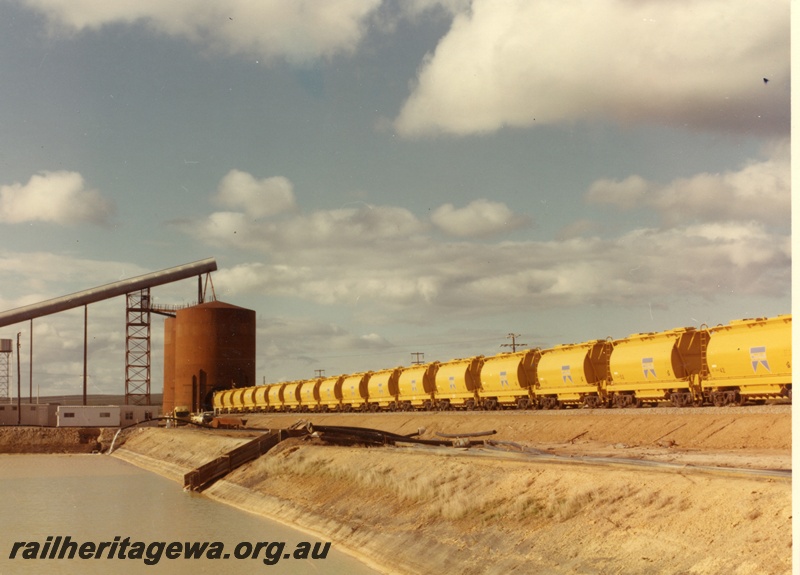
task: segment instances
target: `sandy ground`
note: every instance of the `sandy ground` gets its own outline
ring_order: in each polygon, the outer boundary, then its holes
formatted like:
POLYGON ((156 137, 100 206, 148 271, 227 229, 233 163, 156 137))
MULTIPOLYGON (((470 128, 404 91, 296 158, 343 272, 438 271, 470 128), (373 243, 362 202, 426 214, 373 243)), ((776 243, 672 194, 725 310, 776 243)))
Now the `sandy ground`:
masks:
MULTIPOLYGON (((790 469, 791 410, 787 405, 750 408, 538 413, 337 415, 250 415, 247 427, 285 427, 301 418, 318 425, 357 425, 406 434, 424 427, 423 437, 435 437, 437 432, 456 434, 495 429, 493 438, 564 456, 555 461, 499 456, 483 457, 470 450, 399 447, 364 448, 320 445, 315 441, 290 440, 253 463, 245 465, 206 491, 207 496, 289 523, 363 557, 388 573, 476 573, 609 574, 623 573, 760 574, 791 572, 791 482, 783 478, 700 472, 690 466, 700 464, 751 468, 790 469), (628 459, 661 460, 691 465, 667 469, 637 467, 623 463, 628 459), (579 460, 580 455, 610 456, 617 465, 586 465, 579 460)), ((179 481, 185 472, 248 440, 251 433, 151 429, 132 432, 116 455, 179 481)))
POLYGON ((7 426, 9 427, 0 427, 0 453, 89 453, 103 451, 103 443, 109 444, 116 430, 96 428, 59 428, 25 427, 7 426))

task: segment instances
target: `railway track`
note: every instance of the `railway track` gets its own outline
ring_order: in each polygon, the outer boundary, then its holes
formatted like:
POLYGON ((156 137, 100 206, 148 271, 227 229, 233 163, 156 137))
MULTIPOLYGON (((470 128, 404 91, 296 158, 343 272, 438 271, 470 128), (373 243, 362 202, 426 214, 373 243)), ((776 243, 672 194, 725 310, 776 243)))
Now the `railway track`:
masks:
POLYGON ((415 411, 409 412, 393 412, 389 411, 373 412, 327 412, 323 413, 313 412, 251 412, 247 414, 251 417, 267 416, 310 417, 343 416, 357 418, 367 415, 374 416, 384 416, 394 418, 412 417, 416 414, 434 414, 448 417, 492 416, 505 417, 527 415, 533 417, 595 416, 666 415, 685 415, 708 414, 712 415, 747 414, 791 414, 792 404, 787 401, 761 405, 747 405, 741 406, 731 405, 722 407, 708 406, 699 407, 645 406, 638 408, 617 409, 613 408, 573 408, 553 410, 524 410, 508 409, 488 411, 484 410, 415 411))

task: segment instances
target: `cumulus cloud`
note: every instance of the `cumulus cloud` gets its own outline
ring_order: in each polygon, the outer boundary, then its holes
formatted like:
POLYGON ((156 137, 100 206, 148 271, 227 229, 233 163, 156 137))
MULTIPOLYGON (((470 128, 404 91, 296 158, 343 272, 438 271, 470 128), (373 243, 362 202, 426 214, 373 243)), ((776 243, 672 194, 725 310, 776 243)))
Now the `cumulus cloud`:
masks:
POLYGON ((407 247, 398 242, 394 250, 406 252, 406 266, 396 266, 396 259, 369 258, 368 262, 345 260, 345 252, 328 250, 329 262, 311 261, 295 253, 277 258, 281 262, 244 264, 217 273, 217 288, 239 294, 250 293, 306 299, 324 305, 354 305, 403 310, 402 322, 423 315, 449 314, 470 315, 518 309, 543 309, 555 306, 568 306, 628 303, 645 299, 687 296, 714 298, 727 293, 781 297, 788 293, 791 258, 789 237, 777 234, 758 224, 714 223, 661 230, 639 229, 608 241, 594 237, 542 242, 533 241, 497 244, 466 243, 407 247))
POLYGON ((107 224, 113 211, 112 203, 103 197, 98 191, 87 188, 83 177, 78 172, 58 171, 43 171, 31 177, 27 184, 17 183, 0 186, 0 222, 10 223, 45 222, 67 225, 74 225, 86 223, 107 224))
POLYGON ((346 246, 352 249, 370 249, 398 239, 404 241, 416 235, 426 227, 410 210, 398 207, 364 204, 354 207, 292 214, 280 220, 271 217, 295 208, 291 182, 283 177, 268 178, 258 181, 245 172, 231 171, 222 181, 215 200, 232 208, 240 207, 243 211, 214 212, 201 221, 181 221, 173 222, 178 228, 214 245, 223 245, 268 252, 279 250, 296 250, 316 253, 319 248, 346 246), (266 218, 256 221, 257 216, 266 218))
POLYGON ((300 62, 353 51, 363 36, 368 16, 380 5, 380 0, 329 0, 322 2, 303 0, 288 2, 281 0, 232 0, 222 3, 210 3, 203 0, 183 0, 179 2, 164 2, 160 0, 125 0, 110 2, 103 0, 22 0, 26 5, 45 15, 52 25, 76 31, 99 28, 111 24, 128 24, 142 22, 158 32, 188 39, 193 42, 227 53, 255 55, 264 58, 281 57, 300 62))
POLYGON ((431 220, 436 226, 449 235, 460 237, 485 237, 512 230, 526 224, 528 219, 514 214, 505 204, 484 199, 480 199, 472 202, 463 208, 457 209, 451 204, 442 205, 431 214, 431 220))
POLYGON ((283 177, 274 177, 258 180, 248 173, 237 170, 231 170, 220 182, 215 200, 220 204, 229 208, 242 208, 247 215, 256 218, 269 216, 293 209, 295 205, 292 182, 283 177))
POLYGON ((242 212, 217 212, 184 228, 200 240, 257 253, 251 261, 218 271, 215 281, 218 292, 238 297, 249 293, 352 308, 369 321, 425 322, 436 316, 472 315, 528 309, 610 304, 621 305, 637 301, 686 296, 712 299, 730 293, 767 297, 786 297, 790 288, 791 252, 788 228, 774 225, 782 202, 788 202, 788 175, 778 176, 787 170, 788 150, 781 148, 772 159, 751 163, 736 172, 712 177, 719 213, 685 192, 689 207, 675 207, 674 194, 693 188, 687 182, 705 183, 710 177, 702 174, 658 187, 640 178, 592 187, 591 199, 629 208, 658 206, 672 226, 619 230, 610 238, 589 235, 597 223, 583 219, 550 241, 474 241, 482 235, 504 228, 515 217, 505 205, 481 199, 460 209, 447 204, 432 212, 430 225, 402 207, 365 205, 303 214, 297 211, 257 223, 242 212), (749 201, 750 183, 781 182, 776 191, 749 201), (763 208, 762 217, 751 217, 758 203, 772 204, 780 197, 779 208, 763 208), (458 239, 447 239, 432 232, 439 228, 458 239), (687 218, 682 210, 696 210, 701 217, 687 218))
POLYGON ((656 210, 667 225, 675 225, 681 222, 708 221, 747 221, 754 220, 773 225, 788 226, 791 209, 791 173, 788 144, 784 143, 774 150, 775 156, 766 160, 750 162, 738 170, 721 173, 702 173, 686 178, 677 179, 664 185, 648 181, 635 175, 622 180, 598 180, 591 185, 585 197, 590 203, 611 205, 624 209, 644 207, 656 210))
POLYGON ((416 84, 394 123, 401 136, 416 136, 440 133, 463 134, 490 132, 505 126, 527 126, 600 119, 631 123, 656 123, 690 128, 787 134, 789 127, 789 7, 787 2, 751 3, 733 9, 723 0, 691 0, 684 2, 602 0, 588 4, 581 2, 511 0, 499 3, 488 0, 474 0, 471 10, 456 15, 450 30, 420 67, 416 84))

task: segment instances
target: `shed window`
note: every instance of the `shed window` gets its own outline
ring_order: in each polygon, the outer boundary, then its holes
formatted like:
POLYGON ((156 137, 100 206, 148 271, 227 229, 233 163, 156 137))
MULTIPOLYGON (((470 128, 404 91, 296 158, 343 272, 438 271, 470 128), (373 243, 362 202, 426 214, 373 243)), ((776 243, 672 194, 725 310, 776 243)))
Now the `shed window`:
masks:
POLYGON ((110 418, 111 416, 110 412, 102 412, 98 414, 100 418, 110 418))
POLYGON ((73 412, 65 412, 63 415, 64 418, 73 418, 75 417, 75 413, 73 412))
POLYGON ((133 412, 125 412, 125 420, 133 420, 133 412))

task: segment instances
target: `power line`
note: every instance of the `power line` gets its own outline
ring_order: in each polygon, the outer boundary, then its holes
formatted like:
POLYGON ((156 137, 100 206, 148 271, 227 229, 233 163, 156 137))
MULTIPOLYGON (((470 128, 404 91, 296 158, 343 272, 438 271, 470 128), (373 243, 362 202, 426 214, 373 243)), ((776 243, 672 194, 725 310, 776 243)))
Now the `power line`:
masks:
POLYGON ((527 343, 517 343, 516 340, 517 337, 520 337, 520 334, 509 333, 506 337, 507 339, 511 338, 512 342, 511 344, 501 344, 500 347, 512 347, 512 352, 516 352, 516 348, 519 347, 527 346, 527 343))

